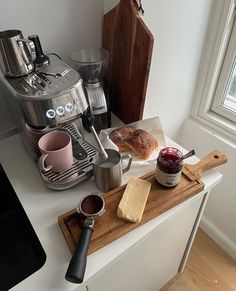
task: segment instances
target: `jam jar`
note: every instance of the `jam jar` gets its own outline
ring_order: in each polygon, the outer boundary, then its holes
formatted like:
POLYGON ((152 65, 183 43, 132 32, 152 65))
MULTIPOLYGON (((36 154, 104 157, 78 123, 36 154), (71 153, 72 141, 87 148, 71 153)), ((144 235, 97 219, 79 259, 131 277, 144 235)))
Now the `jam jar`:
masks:
POLYGON ((157 159, 156 170, 155 179, 156 177, 157 182, 163 186, 170 187, 176 186, 179 182, 180 181, 181 173, 183 165, 183 158, 182 160, 183 155, 177 148, 171 147, 166 147, 161 150, 157 159))

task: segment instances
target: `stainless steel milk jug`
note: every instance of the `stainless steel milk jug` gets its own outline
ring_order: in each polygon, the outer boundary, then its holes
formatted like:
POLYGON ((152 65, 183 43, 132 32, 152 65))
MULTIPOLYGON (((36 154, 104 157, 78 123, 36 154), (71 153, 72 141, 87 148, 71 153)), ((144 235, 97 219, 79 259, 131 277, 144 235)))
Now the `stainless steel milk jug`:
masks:
POLYGON ((34 43, 28 39, 24 39, 21 30, 7 30, 0 32, 0 67, 2 72, 4 76, 9 77, 18 77, 23 76, 28 74, 34 70, 34 65, 33 61, 35 60, 36 56, 34 43))

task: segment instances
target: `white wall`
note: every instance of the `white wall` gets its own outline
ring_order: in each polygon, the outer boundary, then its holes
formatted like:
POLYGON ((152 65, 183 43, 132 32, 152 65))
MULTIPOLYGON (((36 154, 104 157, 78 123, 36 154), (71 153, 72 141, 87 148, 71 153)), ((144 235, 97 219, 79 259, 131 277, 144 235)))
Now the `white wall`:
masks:
POLYGON ((182 144, 185 147, 189 149, 194 148, 197 154, 200 158, 216 148, 226 154, 228 158, 228 163, 217 168, 217 170, 223 174, 223 180, 217 187, 213 189, 205 209, 201 226, 213 239, 233 257, 236 259, 236 230, 235 226, 236 218, 236 181, 235 176, 236 154, 235 156, 236 147, 218 136, 217 133, 202 126, 197 122, 192 119, 185 121, 183 133, 182 144))
MULTIPOLYGON (((101 34, 103 10, 103 0, 70 0, 66 1, 62 0, 51 1, 43 0, 38 1, 34 0, 10 0, 6 1, 1 1, 0 16, 0 30, 14 29, 18 29, 22 31, 25 38, 31 34, 38 34, 40 38, 44 52, 54 52, 58 54, 67 62, 71 51, 79 48, 88 47, 97 47, 101 46, 101 34)), ((0 91, 0 106, 1 110, 0 121, 0 132, 4 132, 8 129, 12 128, 13 122, 5 105, 0 91)))
POLYGON ((202 97, 209 94, 213 87, 211 83, 213 69, 216 63, 216 56, 218 52, 220 40, 223 32, 223 24, 225 20, 221 13, 227 15, 226 10, 233 1, 227 0, 228 1, 214 0, 214 9, 209 19, 207 38, 203 50, 194 99, 195 103, 193 113, 194 119, 186 120, 183 128, 182 145, 189 149, 194 148, 198 156, 202 157, 214 149, 219 149, 228 156, 228 163, 217 168, 217 170, 223 174, 223 179, 219 186, 213 189, 205 210, 201 224, 202 228, 223 248, 236 260, 236 230, 235 226, 236 216, 236 204, 235 200, 236 188, 235 170, 236 160, 236 144, 235 140, 231 140, 223 133, 217 132, 217 128, 210 128, 204 124, 198 113, 199 104, 202 97))
POLYGON ((148 86, 147 95, 144 111, 144 118, 152 117, 156 115, 160 116, 165 131, 167 135, 179 141, 184 120, 189 117, 192 105, 194 89, 203 45, 210 11, 212 2, 211 0, 200 0, 196 1, 192 0, 167 1, 157 0, 146 0, 142 2, 145 11, 144 20, 147 25, 154 36, 154 47, 148 86))
POLYGON ((6 1, 2 1, 0 12, 0 26, 1 30, 16 28, 21 30, 26 38, 29 34, 38 34, 40 38, 43 50, 58 53, 63 59, 67 61, 71 51, 82 47, 99 46, 101 45, 101 18, 103 14, 103 0, 70 0, 66 1, 62 0, 52 1, 43 0, 39 1, 33 0, 10 0, 6 1))

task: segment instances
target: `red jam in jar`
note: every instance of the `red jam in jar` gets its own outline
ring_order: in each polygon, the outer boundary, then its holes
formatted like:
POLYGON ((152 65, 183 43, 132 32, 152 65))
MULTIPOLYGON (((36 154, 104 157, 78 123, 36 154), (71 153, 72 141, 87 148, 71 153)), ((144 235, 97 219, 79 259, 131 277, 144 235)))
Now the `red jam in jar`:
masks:
POLYGON ((155 175, 157 182, 164 186, 168 187, 172 187, 177 185, 180 181, 181 173, 183 165, 183 161, 182 159, 183 155, 178 149, 171 147, 166 147, 161 150, 157 159, 156 171, 156 175, 155 175))

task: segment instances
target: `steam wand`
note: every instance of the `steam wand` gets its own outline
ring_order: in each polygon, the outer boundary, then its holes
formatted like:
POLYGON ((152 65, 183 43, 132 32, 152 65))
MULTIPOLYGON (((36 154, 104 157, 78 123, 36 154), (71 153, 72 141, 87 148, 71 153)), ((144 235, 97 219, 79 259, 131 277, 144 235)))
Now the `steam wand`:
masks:
POLYGON ((90 112, 87 112, 82 115, 82 118, 85 124, 88 126, 92 133, 94 137, 96 142, 99 149, 99 153, 101 158, 104 160, 105 160, 109 157, 108 156, 105 150, 102 145, 100 140, 95 130, 93 125, 94 119, 94 118, 90 112))

